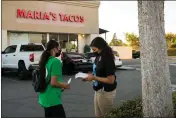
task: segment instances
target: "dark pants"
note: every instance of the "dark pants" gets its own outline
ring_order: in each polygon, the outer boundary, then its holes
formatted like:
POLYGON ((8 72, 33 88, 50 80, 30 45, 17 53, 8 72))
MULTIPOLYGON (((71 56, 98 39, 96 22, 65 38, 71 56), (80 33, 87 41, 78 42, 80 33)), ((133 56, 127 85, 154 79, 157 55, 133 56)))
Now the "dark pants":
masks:
POLYGON ((44 108, 45 114, 45 118, 54 118, 52 117, 57 118, 66 118, 65 112, 64 109, 62 105, 57 105, 55 106, 44 108))

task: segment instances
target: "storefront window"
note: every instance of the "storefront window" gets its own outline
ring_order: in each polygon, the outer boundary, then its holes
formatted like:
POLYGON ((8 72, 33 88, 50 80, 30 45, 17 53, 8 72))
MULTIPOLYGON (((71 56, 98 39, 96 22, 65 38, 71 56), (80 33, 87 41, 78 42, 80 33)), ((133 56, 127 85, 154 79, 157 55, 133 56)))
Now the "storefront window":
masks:
POLYGON ((42 45, 46 47, 47 41, 47 34, 42 34, 42 38, 41 43, 44 44, 42 45))
POLYGON ((58 41, 58 34, 54 34, 50 33, 49 36, 49 40, 54 40, 58 41))
POLYGON ((59 42, 62 49, 62 51, 67 52, 77 52, 78 48, 78 35, 74 34, 59 34, 59 42))
POLYGON ((71 46, 71 52, 77 52, 78 44, 78 35, 74 34, 69 34, 69 43, 71 46))
POLYGON ((40 33, 29 33, 29 43, 41 43, 42 39, 42 34, 40 33))
POLYGON ((23 43, 27 43, 25 44, 29 43, 29 37, 28 33, 18 32, 10 32, 8 33, 9 35, 10 42, 9 40, 10 44, 9 42, 10 45, 15 45, 23 43))
POLYGON ((68 34, 59 34, 59 39, 60 47, 62 48, 62 52, 63 50, 64 52, 68 50, 67 47, 68 49, 67 45, 68 41, 68 34))

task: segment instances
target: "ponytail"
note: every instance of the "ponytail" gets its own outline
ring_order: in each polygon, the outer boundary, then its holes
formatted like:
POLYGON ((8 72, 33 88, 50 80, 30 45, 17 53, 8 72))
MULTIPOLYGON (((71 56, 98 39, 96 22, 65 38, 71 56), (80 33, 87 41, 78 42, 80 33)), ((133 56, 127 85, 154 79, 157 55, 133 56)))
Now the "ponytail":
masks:
POLYGON ((50 53, 49 52, 45 50, 42 54, 39 62, 39 70, 41 74, 40 75, 41 80, 40 78, 41 84, 43 89, 44 86, 45 88, 46 79, 45 81, 46 75, 46 68, 45 67, 50 55, 50 53))

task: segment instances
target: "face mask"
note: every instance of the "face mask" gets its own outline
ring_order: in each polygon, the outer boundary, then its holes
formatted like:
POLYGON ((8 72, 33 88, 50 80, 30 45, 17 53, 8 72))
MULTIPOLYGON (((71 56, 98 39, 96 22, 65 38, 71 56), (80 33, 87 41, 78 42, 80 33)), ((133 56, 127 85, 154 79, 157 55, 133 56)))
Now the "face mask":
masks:
POLYGON ((93 52, 95 56, 98 56, 100 54, 97 52, 93 52))
POLYGON ((58 49, 58 53, 56 53, 56 57, 59 57, 61 53, 61 51, 62 50, 58 49))

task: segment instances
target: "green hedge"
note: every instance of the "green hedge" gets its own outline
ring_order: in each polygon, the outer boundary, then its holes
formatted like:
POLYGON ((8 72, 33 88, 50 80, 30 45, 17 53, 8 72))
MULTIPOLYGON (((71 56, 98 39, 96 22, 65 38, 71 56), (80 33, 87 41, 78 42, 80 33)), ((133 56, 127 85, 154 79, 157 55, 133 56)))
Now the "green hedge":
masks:
POLYGON ((86 45, 84 47, 84 53, 90 52, 91 48, 90 50, 90 46, 86 45))
POLYGON ((168 54, 168 56, 176 56, 176 48, 171 48, 167 50, 168 54))
POLYGON ((176 44, 172 44, 171 47, 172 48, 176 48, 176 44))
MULTIPOLYGON (((116 108, 112 110, 103 117, 105 118, 124 118, 124 117, 128 118, 133 117, 138 118, 142 118, 143 114, 142 116, 142 101, 140 97, 138 98, 137 98, 133 100, 129 100, 125 102, 123 102, 121 106, 118 108, 116 108)), ((173 98, 174 112, 175 117, 176 115, 176 92, 174 92, 173 94, 173 98)))

